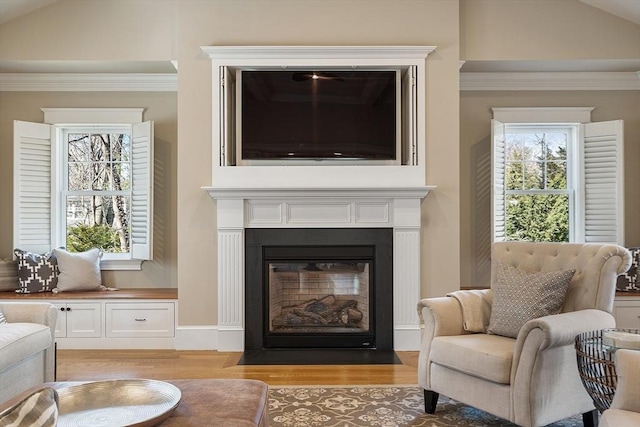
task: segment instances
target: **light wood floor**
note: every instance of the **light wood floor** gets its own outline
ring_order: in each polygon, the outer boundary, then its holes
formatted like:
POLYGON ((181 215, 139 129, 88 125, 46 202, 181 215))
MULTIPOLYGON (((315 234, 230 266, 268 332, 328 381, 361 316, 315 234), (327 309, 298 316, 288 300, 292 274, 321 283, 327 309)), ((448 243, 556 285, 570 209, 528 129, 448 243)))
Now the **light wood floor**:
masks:
POLYGON ((214 378, 233 379, 259 379, 270 385, 316 385, 417 384, 417 352, 396 352, 402 363, 394 365, 278 365, 258 366, 236 365, 242 353, 207 351, 140 350, 57 350, 57 381, 75 381, 132 378, 141 378, 161 380, 214 378))

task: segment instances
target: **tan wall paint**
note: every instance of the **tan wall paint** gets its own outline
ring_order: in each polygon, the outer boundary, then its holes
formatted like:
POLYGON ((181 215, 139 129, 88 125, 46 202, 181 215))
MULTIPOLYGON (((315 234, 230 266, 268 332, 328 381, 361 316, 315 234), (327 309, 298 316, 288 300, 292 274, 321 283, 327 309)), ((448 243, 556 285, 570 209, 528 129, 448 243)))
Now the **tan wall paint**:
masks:
POLYGON ((461 210, 470 214, 462 216, 461 231, 462 235, 461 266, 461 277, 463 286, 481 286, 489 284, 486 268, 486 259, 481 256, 489 251, 486 239, 490 237, 490 231, 485 227, 490 226, 490 206, 483 196, 476 198, 476 194, 487 195, 474 190, 478 188, 487 188, 480 181, 486 180, 491 171, 484 167, 480 168, 482 179, 477 179, 476 168, 482 159, 489 159, 491 146, 490 133, 491 107, 595 107, 592 113, 592 122, 624 119, 624 149, 625 161, 624 165, 625 187, 625 244, 630 247, 640 246, 640 225, 637 220, 640 209, 640 140, 640 91, 532 91, 506 92, 461 92, 460 123, 461 121, 460 158, 461 188, 461 210))
MULTIPOLYGON (((13 120, 44 122, 41 107, 72 108, 107 107, 145 107, 144 120, 154 120, 154 155, 155 159, 154 200, 154 260, 144 262, 141 271, 103 271, 103 281, 106 286, 128 288, 173 287, 177 287, 177 251, 176 202, 177 146, 177 111, 176 92, 155 92, 151 93, 129 92, 122 93, 52 92, 2 92, 0 98, 0 182, 13 183, 13 120)), ((12 204, 13 190, 12 185, 1 185, 0 190, 0 258, 8 258, 12 256, 12 229, 13 219, 12 204)))
POLYGON ((467 60, 569 60, 592 59, 638 59, 640 55, 640 27, 631 22, 607 13, 576 0, 461 0, 461 25, 464 29, 461 43, 464 54, 461 58, 467 60))
POLYGON ((11 20, 0 26, 0 55, 4 58, 14 60, 94 60, 98 61, 121 60, 133 60, 138 61, 175 59, 176 0, 110 0, 106 1, 60 0, 50 5, 39 9, 31 13, 11 20))
MULTIPOLYGON (((486 111, 478 113, 481 117, 473 126, 464 124, 461 131, 470 133, 472 139, 460 142, 458 78, 459 34, 465 34, 470 59, 545 59, 604 58, 605 43, 611 58, 629 58, 634 54, 627 36, 635 37, 638 29, 574 0, 558 0, 564 4, 540 7, 539 0, 462 0, 462 17, 456 0, 269 0, 116 0, 106 1, 60 0, 55 3, 0 26, 0 60, 107 60, 111 61, 179 59, 177 106, 177 139, 171 161, 177 164, 177 176, 170 180, 176 215, 168 220, 176 230, 177 280, 180 301, 179 325, 209 325, 217 323, 215 203, 200 187, 211 185, 211 65, 199 49, 203 45, 435 45, 437 49, 429 58, 427 65, 427 183, 439 186, 423 203, 422 296, 441 295, 460 286, 461 258, 460 241, 469 250, 464 234, 468 205, 461 206, 460 193, 468 198, 468 176, 459 169, 470 163, 464 158, 472 141, 484 131, 486 111), (553 30, 553 45, 532 25, 519 25, 517 37, 505 31, 504 22, 517 22, 549 8, 561 13, 571 31, 553 30), (90 31, 105 22, 117 22, 117 32, 90 31), (572 22, 577 15, 592 28, 578 32, 579 25, 572 22), (604 40, 599 44, 586 42, 604 40)), ((4 159, 11 133, 7 128, 16 111, 24 111, 25 118, 37 119, 35 108, 47 104, 49 93, 14 93, 0 111, 0 153, 4 159)), ((136 273, 117 273, 117 286, 137 285, 136 273)), ((0 216, 11 198, 4 191, 0 196, 0 216)), ((4 213, 0 232, 8 230, 4 213)), ((511 102, 518 103, 520 94, 512 94, 511 102)), ((2 170, 3 183, 12 177, 2 170)))
POLYGON ((185 301, 194 312, 181 312, 181 324, 195 324, 202 321, 202 313, 206 313, 206 320, 215 322, 215 271, 203 271, 201 266, 215 264, 215 205, 198 187, 210 185, 211 121, 210 88, 211 82, 210 65, 203 62, 198 45, 438 45, 438 50, 428 59, 428 141, 427 158, 428 181, 440 187, 424 203, 423 272, 423 294, 440 294, 458 287, 458 260, 459 242, 457 231, 459 221, 457 141, 458 91, 457 1, 315 1, 302 1, 229 1, 207 2, 185 1, 180 3, 180 54, 179 109, 199 110, 196 116, 181 114, 179 124, 180 140, 189 140, 189 146, 179 145, 179 254, 190 253, 179 257, 181 306, 185 301), (207 168, 186 167, 194 162, 207 163, 207 168), (185 72, 190 76, 186 79, 181 78, 185 72), (434 265, 448 267, 436 269, 434 265))

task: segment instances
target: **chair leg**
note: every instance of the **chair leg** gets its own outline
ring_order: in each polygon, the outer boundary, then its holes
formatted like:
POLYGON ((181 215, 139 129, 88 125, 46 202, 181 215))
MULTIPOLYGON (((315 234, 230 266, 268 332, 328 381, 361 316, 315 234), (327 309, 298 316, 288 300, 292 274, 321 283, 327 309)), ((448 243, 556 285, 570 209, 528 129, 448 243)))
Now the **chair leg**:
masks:
POLYGON ((439 396, 439 395, 440 394, 430 390, 423 390, 424 392, 424 396, 425 412, 429 414, 433 414, 435 412, 439 396))
POLYGON ((583 422, 584 427, 598 427, 599 421, 599 413, 597 409, 593 410, 582 414, 583 422))

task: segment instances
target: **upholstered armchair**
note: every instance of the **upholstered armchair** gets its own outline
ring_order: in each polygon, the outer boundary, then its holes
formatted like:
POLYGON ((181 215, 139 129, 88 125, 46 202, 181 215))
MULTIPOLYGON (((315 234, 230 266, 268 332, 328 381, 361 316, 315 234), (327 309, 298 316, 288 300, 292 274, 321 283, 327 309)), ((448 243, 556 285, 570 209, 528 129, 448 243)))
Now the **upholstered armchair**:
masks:
POLYGON ((630 267, 630 253, 623 247, 607 244, 496 242, 492 248, 491 288, 486 290, 456 291, 445 297, 423 299, 418 304, 418 312, 424 328, 419 356, 418 382, 425 392, 425 411, 435 413, 439 393, 522 426, 541 426, 582 413, 586 426, 597 422, 597 412, 579 377, 574 346, 575 335, 583 332, 615 327, 615 321, 612 315, 616 278, 630 267))
POLYGON ((625 350, 621 349, 616 351, 615 358, 615 364, 618 380, 613 401, 609 409, 604 411, 600 420, 600 427, 635 427, 640 426, 640 351, 634 350, 625 350))

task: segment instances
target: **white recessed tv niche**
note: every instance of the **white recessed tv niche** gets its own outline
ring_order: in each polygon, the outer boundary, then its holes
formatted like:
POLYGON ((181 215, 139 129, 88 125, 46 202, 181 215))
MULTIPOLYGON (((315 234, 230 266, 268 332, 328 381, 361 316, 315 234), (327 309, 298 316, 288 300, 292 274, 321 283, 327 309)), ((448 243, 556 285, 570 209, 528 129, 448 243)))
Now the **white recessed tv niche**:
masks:
POLYGON ((388 180, 390 173, 397 185, 424 185, 426 57, 435 47, 414 46, 323 47, 319 46, 210 46, 201 48, 212 59, 213 133, 213 166, 214 182, 223 187, 248 186, 295 186, 302 181, 307 185, 315 179, 327 186, 361 185, 377 185, 388 180))

